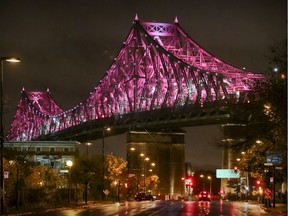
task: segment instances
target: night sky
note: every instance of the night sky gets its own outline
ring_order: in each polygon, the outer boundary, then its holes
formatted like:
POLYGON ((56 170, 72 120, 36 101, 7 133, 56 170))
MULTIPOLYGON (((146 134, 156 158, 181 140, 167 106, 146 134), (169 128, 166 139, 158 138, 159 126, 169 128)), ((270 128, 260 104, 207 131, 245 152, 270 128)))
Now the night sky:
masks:
MULTIPOLYGON (((281 0, 179 0, 175 1, 165 0, 71 0, 0 0, 0 56, 8 56, 13 55, 21 57, 23 63, 17 64, 4 64, 4 96, 7 101, 5 111, 5 133, 9 128, 18 104, 22 87, 28 90, 38 90, 45 91, 48 87, 54 99, 63 110, 70 109, 84 100, 94 88, 110 65, 120 49, 130 30, 136 13, 141 21, 173 22, 177 15, 181 27, 201 46, 209 52, 228 63, 255 72, 262 72, 266 70, 268 64, 269 48, 286 38, 287 28, 287 0, 281 0)), ((186 149, 186 160, 192 163, 192 166, 199 168, 221 168, 221 151, 213 146, 217 137, 221 137, 220 125, 198 127, 187 130, 186 149)), ((106 140, 107 146, 106 151, 113 151, 121 156, 125 156, 125 148, 123 135, 120 139, 110 138, 106 140), (115 146, 120 147, 117 151, 115 146)))

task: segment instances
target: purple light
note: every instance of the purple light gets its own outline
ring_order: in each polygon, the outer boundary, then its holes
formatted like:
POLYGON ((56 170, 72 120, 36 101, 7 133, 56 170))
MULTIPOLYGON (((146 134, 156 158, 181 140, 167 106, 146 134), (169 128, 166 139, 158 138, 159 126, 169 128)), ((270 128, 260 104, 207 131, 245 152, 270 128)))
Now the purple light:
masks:
MULTIPOLYGON (((85 102, 79 104, 67 111, 63 111, 52 99, 49 89, 45 92, 25 92, 24 87, 21 93, 21 97, 11 129, 6 137, 8 141, 19 140, 31 140, 43 135, 59 131, 88 121, 134 112, 147 111, 159 109, 164 106, 168 108, 176 108, 197 103, 203 106, 204 102, 209 102, 228 99, 232 95, 238 95, 245 94, 252 90, 256 81, 263 81, 264 77, 260 74, 255 74, 226 63, 203 49, 182 30, 176 17, 174 23, 139 22, 136 14, 133 27, 112 65, 105 73, 103 78, 89 95, 85 102)), ((245 102, 250 102, 248 97, 245 102)))

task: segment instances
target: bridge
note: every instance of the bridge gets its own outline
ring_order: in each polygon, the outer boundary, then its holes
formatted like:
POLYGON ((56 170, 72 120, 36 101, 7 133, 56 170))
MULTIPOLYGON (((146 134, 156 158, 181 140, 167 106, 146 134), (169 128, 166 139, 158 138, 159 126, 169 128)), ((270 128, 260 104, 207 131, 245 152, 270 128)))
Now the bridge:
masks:
POLYGON ((103 127, 112 126, 114 134, 119 134, 136 127, 156 128, 193 126, 204 124, 216 124, 226 122, 231 118, 231 106, 237 106, 248 105, 257 100, 257 94, 255 90, 266 80, 262 74, 250 72, 227 63, 200 47, 181 27, 176 16, 174 23, 141 22, 136 15, 131 29, 117 56, 95 88, 83 102, 68 110, 61 109, 53 99, 49 90, 45 91, 27 91, 23 89, 16 113, 10 129, 6 137, 6 141, 55 140, 70 140, 85 141, 102 137, 103 127))

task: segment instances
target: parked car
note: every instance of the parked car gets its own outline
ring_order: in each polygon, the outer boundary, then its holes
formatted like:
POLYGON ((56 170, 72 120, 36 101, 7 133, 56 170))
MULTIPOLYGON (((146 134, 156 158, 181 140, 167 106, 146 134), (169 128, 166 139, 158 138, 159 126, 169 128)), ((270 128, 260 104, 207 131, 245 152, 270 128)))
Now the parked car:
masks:
POLYGON ((137 193, 135 196, 135 200, 138 201, 149 200, 153 201, 156 200, 156 196, 154 196, 150 194, 148 194, 141 192, 142 193, 137 193))
POLYGON ((210 203, 211 199, 211 196, 209 192, 205 191, 201 191, 198 196, 198 200, 201 201, 209 201, 210 203))

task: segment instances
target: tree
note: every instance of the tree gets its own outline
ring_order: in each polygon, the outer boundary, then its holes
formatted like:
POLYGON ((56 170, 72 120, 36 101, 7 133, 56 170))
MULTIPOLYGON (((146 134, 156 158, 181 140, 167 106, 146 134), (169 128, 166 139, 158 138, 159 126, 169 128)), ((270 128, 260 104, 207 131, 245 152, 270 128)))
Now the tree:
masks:
POLYGON ((21 200, 20 192, 23 191, 27 188, 25 184, 25 179, 32 171, 33 173, 32 167, 33 163, 29 160, 30 156, 27 150, 27 152, 21 152, 21 154, 20 154, 12 148, 5 148, 4 155, 5 159, 4 160, 4 170, 10 171, 9 172, 9 177, 5 182, 5 189, 7 201, 8 201, 10 205, 14 205, 17 210, 19 206, 22 199, 21 200))
POLYGON ((110 183, 116 181, 120 180, 120 179, 125 181, 126 176, 127 162, 126 160, 120 157, 117 157, 112 154, 107 154, 105 158, 105 164, 106 168, 105 173, 105 179, 109 181, 110 183))
POLYGON ((259 102, 260 106, 253 113, 247 125, 247 138, 239 150, 245 152, 240 163, 240 170, 249 171, 251 175, 257 178, 260 178, 265 181, 265 175, 267 178, 267 173, 263 172, 269 168, 263 166, 270 154, 280 154, 281 164, 277 164, 278 166, 282 166, 282 171, 278 171, 277 175, 278 181, 285 181, 287 177, 287 99, 287 51, 286 40, 272 48, 271 49, 270 66, 268 71, 266 74, 266 82, 264 88, 259 88, 260 100, 259 102))
POLYGON ((31 167, 31 173, 27 176, 26 176, 24 180, 26 188, 32 190, 32 194, 34 190, 34 197, 33 195, 34 202, 38 201, 38 204, 44 204, 42 205, 50 204, 54 205, 56 202, 56 190, 65 184, 65 180, 63 176, 58 175, 58 171, 56 169, 52 169, 46 166, 40 165, 35 165, 31 167), (35 196, 35 192, 39 196, 37 197, 35 196), (39 200, 36 199, 38 198, 39 200))
POLYGON ((71 172, 73 181, 76 184, 80 184, 84 185, 84 199, 86 204, 88 200, 88 189, 89 185, 94 189, 93 193, 96 194, 97 185, 100 185, 100 175, 102 167, 100 166, 101 162, 101 158, 99 155, 95 155, 92 157, 87 157, 87 155, 81 155, 83 156, 78 156, 75 160, 73 167, 72 174, 71 172))
POLYGON ((125 185, 127 174, 127 161, 124 159, 120 157, 117 157, 112 154, 107 154, 105 158, 105 165, 106 169, 105 170, 105 180, 109 182, 107 183, 111 186, 110 187, 116 182, 118 193, 118 200, 119 198, 119 194, 122 187, 123 186, 125 185))

